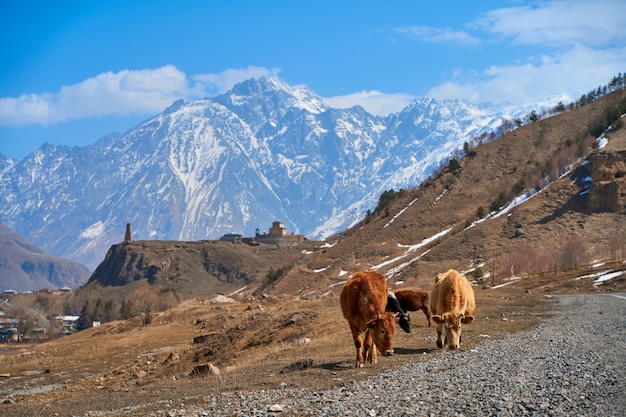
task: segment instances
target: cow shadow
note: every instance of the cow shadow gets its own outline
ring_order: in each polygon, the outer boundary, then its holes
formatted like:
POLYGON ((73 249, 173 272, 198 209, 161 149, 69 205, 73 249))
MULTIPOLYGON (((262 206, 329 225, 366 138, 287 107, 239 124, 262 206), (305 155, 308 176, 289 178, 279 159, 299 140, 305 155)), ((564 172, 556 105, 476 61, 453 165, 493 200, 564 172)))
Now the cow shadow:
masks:
POLYGON ((433 348, 428 348, 414 349, 410 348, 394 347, 394 354, 399 355, 418 355, 430 353, 436 349, 433 348))
POLYGON ((354 361, 340 361, 342 362, 337 362, 323 363, 316 365, 311 368, 323 369, 329 371, 342 371, 352 369, 354 369, 354 361))
MULTIPOLYGON (((311 368, 315 368, 333 372, 352 370, 355 368, 354 360, 344 360, 346 361, 330 362, 322 363, 315 365, 311 366, 311 368)), ((410 348, 394 347, 394 355, 419 355, 428 354, 441 349, 434 348, 424 348, 416 349, 410 348)), ((381 357, 382 357, 379 353, 379 361, 381 357)))

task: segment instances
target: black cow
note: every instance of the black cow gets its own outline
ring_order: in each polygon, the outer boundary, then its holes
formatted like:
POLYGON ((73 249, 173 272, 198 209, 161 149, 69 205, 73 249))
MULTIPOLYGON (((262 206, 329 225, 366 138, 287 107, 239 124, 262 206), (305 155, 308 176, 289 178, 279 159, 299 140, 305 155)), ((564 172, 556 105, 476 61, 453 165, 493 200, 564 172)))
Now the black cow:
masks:
POLYGON ((410 333, 410 318, 406 311, 403 310, 398 300, 393 292, 388 291, 386 311, 396 313, 399 318, 399 325, 406 333, 410 333))

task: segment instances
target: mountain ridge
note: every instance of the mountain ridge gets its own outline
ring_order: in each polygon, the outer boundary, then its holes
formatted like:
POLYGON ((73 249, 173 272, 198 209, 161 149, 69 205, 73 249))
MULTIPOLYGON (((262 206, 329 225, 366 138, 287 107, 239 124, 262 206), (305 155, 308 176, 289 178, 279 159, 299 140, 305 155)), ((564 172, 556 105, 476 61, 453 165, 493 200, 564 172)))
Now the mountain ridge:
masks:
POLYGON ((20 292, 27 291, 35 291, 43 289, 55 289, 65 287, 76 288, 84 282, 89 276, 89 270, 81 264, 51 256, 19 235, 13 230, 0 222, 0 291, 11 290, 20 292))
MULTIPOLYGON (((429 289, 437 273, 453 268, 491 284, 507 283, 512 274, 519 276, 536 272, 532 263, 543 262, 540 271, 555 269, 573 254, 580 256, 579 265, 598 259, 604 262, 626 248, 626 231, 622 228, 626 208, 621 192, 616 193, 617 200, 594 199, 593 187, 606 182, 588 180, 614 178, 609 188, 624 187, 626 133, 624 129, 610 132, 605 148, 592 149, 598 142, 587 130, 606 108, 626 98, 626 90, 599 100, 594 106, 587 106, 524 126, 488 143, 475 147, 464 157, 453 160, 430 179, 419 186, 396 193, 381 210, 366 216, 356 225, 320 241, 307 241, 295 247, 223 242, 182 242, 142 241, 115 245, 85 287, 97 288, 112 297, 119 287, 146 281, 163 288, 172 288, 184 298, 236 292, 241 295, 269 294, 307 297, 332 296, 351 273, 372 268, 386 275, 390 286, 400 285, 429 289), (537 171, 541 174, 541 190, 535 180, 537 171), (615 203, 622 208, 615 211, 609 210, 615 203)), ((594 282, 588 280, 575 285, 589 290, 594 282)), ((623 289, 624 279, 615 279, 613 283, 623 289)), ((549 282, 553 274, 547 273, 545 280, 549 282)), ((625 266, 615 264, 614 268, 623 270, 625 266)))
MULTIPOLYGON (((257 227, 263 229, 276 220, 283 221, 289 230, 316 240, 356 224, 375 203, 382 191, 419 185, 451 154, 460 150, 464 143, 494 130, 512 111, 486 105, 473 106, 466 102, 447 102, 447 107, 430 99, 426 108, 417 101, 398 114, 383 117, 371 115, 361 108, 333 109, 306 87, 292 87, 274 77, 245 80, 225 94, 209 99, 174 103, 162 113, 141 123, 122 135, 110 135, 87 147, 75 148, 45 145, 21 161, 0 160, 0 190, 7 198, 0 203, 0 219, 49 253, 74 260, 95 269, 110 246, 121 241, 126 223, 131 223, 139 239, 184 240, 214 239, 230 231, 250 236, 257 227)), ((517 117, 527 113, 527 107, 517 108, 517 117)))

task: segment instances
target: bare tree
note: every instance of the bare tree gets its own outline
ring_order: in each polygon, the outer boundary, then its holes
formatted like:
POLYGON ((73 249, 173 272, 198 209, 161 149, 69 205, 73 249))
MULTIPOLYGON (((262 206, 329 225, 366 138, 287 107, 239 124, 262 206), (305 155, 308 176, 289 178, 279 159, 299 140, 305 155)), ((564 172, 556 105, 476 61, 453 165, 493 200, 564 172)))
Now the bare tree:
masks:
POLYGON ((573 235, 567 242, 563 250, 563 256, 561 266, 564 267, 572 267, 586 264, 591 261, 591 254, 587 245, 579 235, 573 235))
POLYGON ((525 245, 512 252, 509 257, 508 266, 507 270, 510 270, 512 276, 534 272, 536 269, 538 254, 537 250, 529 245, 525 245))
POLYGON ((618 260, 623 259, 626 255, 626 244, 622 240, 618 239, 614 239, 609 242, 608 247, 608 252, 610 260, 618 260))
POLYGON ((135 289, 133 295, 125 307, 133 317, 139 317, 143 326, 147 326, 151 324, 155 313, 166 310, 176 305, 179 301, 177 294, 172 290, 159 288, 146 282, 135 289))
POLYGON ((545 272, 556 269, 560 262, 561 253, 557 250, 553 250, 548 252, 543 252, 538 256, 537 263, 537 272, 545 272))
POLYGON ((131 301, 133 316, 139 316, 143 326, 148 326, 152 321, 152 317, 157 308, 158 301, 157 290, 151 285, 145 282, 145 284, 136 289, 132 298, 131 301))

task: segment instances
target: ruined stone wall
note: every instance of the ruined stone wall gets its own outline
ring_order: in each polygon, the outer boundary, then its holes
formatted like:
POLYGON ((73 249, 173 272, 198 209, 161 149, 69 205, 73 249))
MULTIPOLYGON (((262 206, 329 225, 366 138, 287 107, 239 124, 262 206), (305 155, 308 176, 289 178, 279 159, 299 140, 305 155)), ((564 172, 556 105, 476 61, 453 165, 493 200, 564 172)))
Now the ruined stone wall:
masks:
POLYGON ((595 211, 626 212, 626 151, 601 151, 593 154, 588 158, 592 181, 587 202, 588 210, 595 211))
POLYGON ((298 244, 304 241, 305 239, 303 235, 287 235, 283 236, 265 235, 257 235, 256 238, 258 242, 265 244, 279 245, 286 246, 293 246, 298 244))

